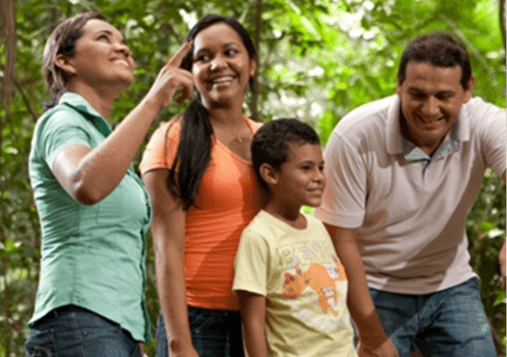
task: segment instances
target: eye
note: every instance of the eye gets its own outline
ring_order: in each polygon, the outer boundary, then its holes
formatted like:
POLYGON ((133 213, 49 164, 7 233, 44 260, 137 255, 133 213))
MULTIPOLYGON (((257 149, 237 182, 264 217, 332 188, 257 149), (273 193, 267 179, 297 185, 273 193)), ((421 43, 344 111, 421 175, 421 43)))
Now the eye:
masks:
POLYGON ((440 100, 446 100, 452 98, 454 96, 453 93, 445 92, 443 93, 438 93, 436 97, 440 100))
POLYGON ((207 54, 202 54, 198 56, 194 59, 194 62, 205 62, 210 60, 210 56, 207 54))
POLYGON ((107 34, 103 34, 105 33, 101 34, 97 37, 98 42, 99 41, 106 41, 108 42, 109 40, 109 36, 108 38, 107 34))
POLYGON ((304 172, 310 171, 311 170, 311 166, 309 165, 304 165, 300 166, 300 169, 304 172))
POLYGON ((414 92, 416 93, 410 93, 411 97, 415 99, 423 99, 427 96, 423 93, 419 92, 414 92))
POLYGON ((229 56, 233 56, 237 54, 238 52, 238 50, 236 49, 230 48, 232 49, 227 49, 225 52, 226 55, 229 56))
POLYGON ((319 165, 319 171, 323 172, 324 170, 324 164, 320 164, 322 165, 319 165))

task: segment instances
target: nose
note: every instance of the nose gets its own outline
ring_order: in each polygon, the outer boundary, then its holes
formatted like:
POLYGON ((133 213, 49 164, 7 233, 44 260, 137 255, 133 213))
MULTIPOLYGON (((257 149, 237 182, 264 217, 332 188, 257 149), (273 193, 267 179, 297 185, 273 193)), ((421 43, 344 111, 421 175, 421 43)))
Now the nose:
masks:
POLYGON ((424 102, 421 110, 424 116, 427 117, 434 117, 439 115, 440 113, 440 107, 439 100, 433 96, 428 96, 427 100, 425 101, 424 102))
POLYGON ((125 54, 126 57, 130 57, 130 50, 128 46, 125 43, 121 42, 117 42, 116 45, 116 51, 120 52, 125 54))
POLYGON ((210 71, 216 71, 226 66, 225 60, 220 56, 215 56, 211 62, 210 63, 210 71))
POLYGON ((320 183, 325 181, 325 176, 323 171, 319 168, 317 168, 314 175, 313 180, 320 183))

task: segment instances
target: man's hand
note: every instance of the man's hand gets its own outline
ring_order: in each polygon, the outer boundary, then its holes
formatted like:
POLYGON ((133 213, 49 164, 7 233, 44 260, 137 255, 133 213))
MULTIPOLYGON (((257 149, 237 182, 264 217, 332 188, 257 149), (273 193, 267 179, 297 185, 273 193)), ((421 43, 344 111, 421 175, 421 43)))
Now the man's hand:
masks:
POLYGON ((504 240, 504 243, 500 250, 499 255, 499 261, 501 277, 501 288, 504 289, 506 288, 506 240, 504 240))
POLYGON ((381 344, 375 347, 370 346, 359 342, 357 349, 358 357, 397 357, 399 356, 398 352, 391 339, 388 338, 381 344))

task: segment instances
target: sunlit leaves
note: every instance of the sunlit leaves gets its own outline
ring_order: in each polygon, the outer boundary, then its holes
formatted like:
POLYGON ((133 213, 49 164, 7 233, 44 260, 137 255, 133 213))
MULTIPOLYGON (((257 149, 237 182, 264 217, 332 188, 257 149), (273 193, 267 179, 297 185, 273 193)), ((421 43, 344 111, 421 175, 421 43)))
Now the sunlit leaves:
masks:
MULTIPOLYGON (((258 106, 262 120, 296 116, 314 125, 324 145, 336 123, 348 112, 362 104, 395 93, 398 62, 404 47, 417 35, 439 29, 450 32, 464 42, 469 50, 476 79, 474 94, 505 108, 505 55, 498 23, 498 0, 271 0, 264 0, 263 5, 258 77, 260 94, 258 106)), ((32 200, 27 173, 27 161, 34 121, 42 112, 41 102, 48 97, 42 76, 41 67, 43 46, 52 29, 66 17, 90 10, 101 12, 123 33, 136 61, 135 83, 115 101, 110 117, 113 124, 118 123, 144 96, 160 69, 180 46, 189 28, 203 15, 214 12, 240 19, 250 33, 254 33, 255 1, 147 0, 141 3, 137 0, 49 0, 45 1, 17 0, 15 16, 18 41, 14 91, 11 110, 13 119, 9 122, 0 121, 0 188, 7 187, 0 195, 0 252, 2 266, 0 272, 0 297, 8 296, 9 319, 6 312, 0 313, 0 341, 0 356, 4 353, 8 340, 15 355, 22 355, 26 321, 30 318, 37 282, 40 237, 38 218, 32 200)), ((495 284, 498 276, 494 268, 505 231, 505 185, 489 171, 477 200, 467 219, 467 232, 470 238, 471 263, 481 277, 481 290, 489 317, 501 335, 505 335, 505 297, 495 284)), ((153 251, 148 256, 148 304, 154 323, 159 311, 153 267, 153 251)), ((158 121, 165 121, 183 110, 185 105, 172 104, 159 115, 158 121)), ((5 44, 0 40, 0 81, 3 77, 5 44)), ((152 343, 147 346, 148 353, 154 356, 152 343)), ((0 119, 6 116, 5 108, 0 108, 0 119)), ((139 153, 135 160, 135 168, 139 160, 139 153)))

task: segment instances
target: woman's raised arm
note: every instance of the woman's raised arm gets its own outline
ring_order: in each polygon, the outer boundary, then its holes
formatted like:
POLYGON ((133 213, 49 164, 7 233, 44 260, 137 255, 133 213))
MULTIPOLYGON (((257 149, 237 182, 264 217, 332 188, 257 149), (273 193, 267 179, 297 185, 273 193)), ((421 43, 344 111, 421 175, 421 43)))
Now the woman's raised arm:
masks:
POLYGON ((156 115, 167 106, 176 92, 181 89, 181 93, 176 99, 177 103, 189 98, 193 92, 193 85, 191 73, 179 68, 182 59, 191 47, 191 42, 186 42, 161 70, 157 78, 147 94, 136 108, 130 112, 107 139, 96 148, 92 149, 85 145, 80 144, 70 145, 64 148, 56 157, 52 164, 51 170, 58 181, 71 197, 80 203, 90 205, 98 203, 116 188, 124 176, 156 115))

